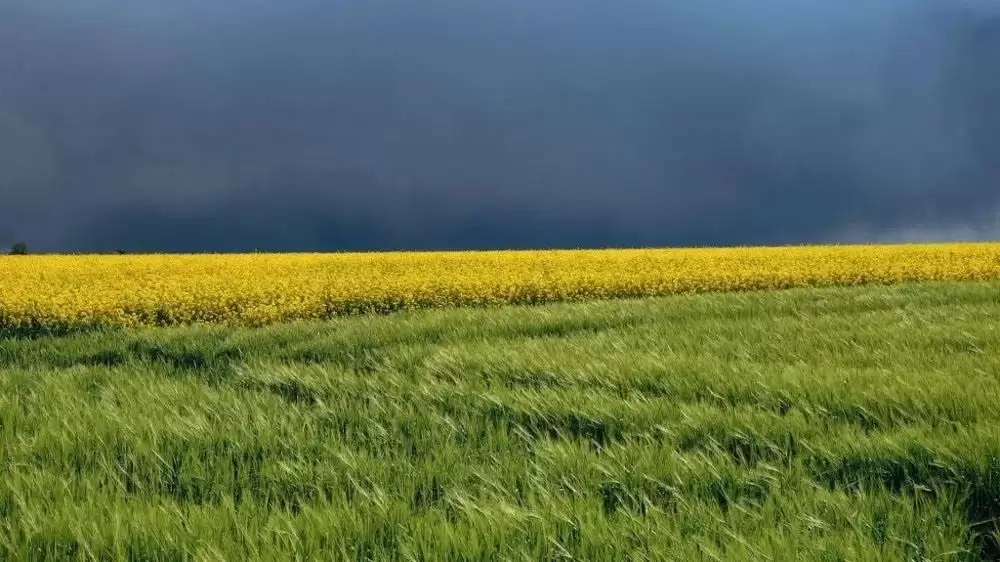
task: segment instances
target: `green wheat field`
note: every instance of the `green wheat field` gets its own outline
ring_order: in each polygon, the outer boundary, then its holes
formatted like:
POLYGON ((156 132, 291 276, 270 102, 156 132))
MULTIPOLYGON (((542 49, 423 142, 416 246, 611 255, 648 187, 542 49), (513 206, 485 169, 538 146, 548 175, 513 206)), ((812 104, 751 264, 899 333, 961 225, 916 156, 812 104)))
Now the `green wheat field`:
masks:
POLYGON ((852 560, 1000 560, 1000 282, 815 289, 518 307, 424 311, 257 328, 193 327, 92 332, 53 337, 0 339, 0 558, 7 560, 852 560))

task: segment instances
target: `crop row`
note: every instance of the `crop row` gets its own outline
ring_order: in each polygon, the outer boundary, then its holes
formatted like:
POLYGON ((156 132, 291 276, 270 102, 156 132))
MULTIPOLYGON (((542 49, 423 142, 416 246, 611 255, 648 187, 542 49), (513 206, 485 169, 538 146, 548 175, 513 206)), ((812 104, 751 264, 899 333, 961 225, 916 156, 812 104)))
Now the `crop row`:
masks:
POLYGON ((684 293, 780 289, 804 286, 838 286, 929 281, 979 281, 1000 279, 1000 244, 971 244, 834 246, 746 248, 321 254, 58 256, 3 257, 0 261, 0 331, 57 330, 99 326, 131 326, 206 323, 261 325, 285 321, 444 306, 482 306, 654 296, 684 293))

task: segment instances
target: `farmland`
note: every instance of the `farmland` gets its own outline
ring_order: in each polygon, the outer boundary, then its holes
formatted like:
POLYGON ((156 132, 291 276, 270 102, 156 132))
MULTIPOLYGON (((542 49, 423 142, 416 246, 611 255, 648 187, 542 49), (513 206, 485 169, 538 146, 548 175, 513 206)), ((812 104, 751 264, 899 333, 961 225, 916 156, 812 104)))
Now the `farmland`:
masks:
POLYGON ((285 559, 514 560, 990 560, 1000 555, 995 520, 1000 514, 1000 336, 1000 282, 974 281, 691 295, 522 307, 440 309, 281 323, 258 328, 227 324, 113 329, 39 337, 0 338, 0 552, 2 559, 269 560, 285 559))
POLYGON ((934 281, 979 281, 1000 279, 1000 244, 967 244, 747 248, 405 253, 89 256, 33 256, 0 258, 0 278, 5 282, 0 297, 0 330, 9 333, 65 332, 88 327, 166 325, 201 323, 257 325, 367 313, 456 306, 486 306, 670 295, 688 293, 934 281))

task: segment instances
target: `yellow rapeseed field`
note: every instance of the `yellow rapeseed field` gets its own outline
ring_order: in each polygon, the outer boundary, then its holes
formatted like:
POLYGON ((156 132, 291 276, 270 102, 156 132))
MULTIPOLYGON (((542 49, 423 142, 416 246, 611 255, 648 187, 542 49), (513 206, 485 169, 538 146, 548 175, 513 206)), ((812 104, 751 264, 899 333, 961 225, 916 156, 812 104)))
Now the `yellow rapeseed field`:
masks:
POLYGON ((201 322, 256 325, 292 320, 426 307, 523 303, 664 295, 693 292, 774 289, 794 287, 930 281, 1000 280, 1000 243, 965 244, 608 250, 319 254, 35 256, 0 256, 0 329, 7 331, 94 326, 166 325, 201 322))

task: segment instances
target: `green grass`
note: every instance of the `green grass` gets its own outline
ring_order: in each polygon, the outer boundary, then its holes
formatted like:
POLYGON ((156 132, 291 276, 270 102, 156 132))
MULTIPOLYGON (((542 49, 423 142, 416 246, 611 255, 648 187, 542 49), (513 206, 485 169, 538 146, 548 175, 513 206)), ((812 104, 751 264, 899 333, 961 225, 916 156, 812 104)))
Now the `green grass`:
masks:
POLYGON ((512 560, 984 560, 1000 558, 1000 328, 1000 284, 919 285, 696 296, 523 308, 441 310, 254 329, 193 327, 0 340, 0 559, 277 560, 285 559, 512 560))

